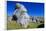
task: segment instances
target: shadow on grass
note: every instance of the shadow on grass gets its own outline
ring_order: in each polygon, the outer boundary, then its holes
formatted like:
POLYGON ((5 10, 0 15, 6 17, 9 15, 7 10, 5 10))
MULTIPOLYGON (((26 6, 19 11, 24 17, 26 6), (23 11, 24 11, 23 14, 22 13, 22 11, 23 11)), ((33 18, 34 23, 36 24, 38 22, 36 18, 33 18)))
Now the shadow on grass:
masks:
POLYGON ((44 28, 44 24, 40 24, 37 28, 44 28))

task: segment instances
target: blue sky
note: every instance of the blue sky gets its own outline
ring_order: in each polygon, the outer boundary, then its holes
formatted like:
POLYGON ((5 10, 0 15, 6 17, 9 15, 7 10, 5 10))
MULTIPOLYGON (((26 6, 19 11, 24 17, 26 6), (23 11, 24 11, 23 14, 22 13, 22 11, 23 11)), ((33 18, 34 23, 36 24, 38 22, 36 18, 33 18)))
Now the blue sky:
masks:
POLYGON ((40 3, 28 2, 21 2, 11 1, 7 1, 7 14, 8 16, 12 16, 16 6, 16 3, 18 3, 22 4, 26 7, 28 12, 27 13, 31 16, 44 16, 44 3, 40 3))

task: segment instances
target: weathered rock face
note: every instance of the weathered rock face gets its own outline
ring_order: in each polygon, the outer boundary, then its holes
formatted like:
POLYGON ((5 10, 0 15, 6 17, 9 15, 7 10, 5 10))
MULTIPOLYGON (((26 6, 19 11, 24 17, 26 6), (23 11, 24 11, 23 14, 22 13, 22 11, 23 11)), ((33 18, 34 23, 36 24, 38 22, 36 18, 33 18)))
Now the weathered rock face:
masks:
MULTIPOLYGON (((40 17, 39 18, 35 17, 35 19, 32 17, 29 18, 29 22, 40 22, 40 21, 44 21, 44 17, 41 17, 41 18, 40 17)), ((7 18, 8 21, 11 21, 12 20, 12 17, 15 22, 15 19, 13 18, 13 16, 9 16, 7 18)), ((15 18, 17 18, 15 17, 15 18)), ((16 20, 17 20, 17 19, 16 20)))
POLYGON ((17 21, 17 19, 18 19, 16 15, 13 15, 12 18, 13 21, 17 21))
POLYGON ((30 17, 30 21, 32 22, 36 22, 40 23, 40 21, 44 21, 44 17, 36 17, 32 16, 34 17, 30 17))
POLYGON ((23 26, 24 25, 25 28, 29 22, 29 15, 27 14, 27 9, 25 8, 25 6, 22 5, 23 4, 17 3, 16 5, 18 6, 16 7, 17 9, 15 10, 14 15, 16 15, 16 16, 13 16, 13 19, 15 19, 15 20, 17 19, 17 23, 21 24, 23 26), (19 7, 19 8, 18 8, 19 7), (16 16, 17 16, 17 17, 16 16), (16 18, 15 17, 16 17, 16 18), (18 19, 17 18, 18 18, 18 19))

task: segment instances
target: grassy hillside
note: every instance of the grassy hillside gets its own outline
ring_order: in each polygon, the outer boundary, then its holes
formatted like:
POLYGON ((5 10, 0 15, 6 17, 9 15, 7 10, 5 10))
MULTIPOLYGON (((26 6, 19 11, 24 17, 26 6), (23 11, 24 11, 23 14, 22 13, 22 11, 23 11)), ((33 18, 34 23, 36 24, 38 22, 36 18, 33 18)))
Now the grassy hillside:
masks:
MULTIPOLYGON (((16 21, 13 21, 9 22, 8 20, 7 29, 11 30, 9 29, 25 29, 21 27, 20 24, 17 24, 16 21)), ((39 25, 43 23, 29 23, 27 29, 30 28, 28 29, 33 28, 37 28, 38 26, 39 25)))

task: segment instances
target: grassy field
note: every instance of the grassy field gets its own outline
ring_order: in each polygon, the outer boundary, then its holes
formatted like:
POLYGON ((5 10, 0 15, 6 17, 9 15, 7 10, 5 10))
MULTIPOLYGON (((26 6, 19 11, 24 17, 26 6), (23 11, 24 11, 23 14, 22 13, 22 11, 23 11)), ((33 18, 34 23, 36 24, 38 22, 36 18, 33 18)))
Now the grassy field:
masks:
MULTIPOLYGON (((8 30, 13 29, 25 29, 21 27, 20 24, 17 24, 16 21, 10 21, 12 22, 8 22, 7 27, 8 30)), ((28 27, 26 28, 28 29, 33 28, 37 28, 38 26, 39 25, 43 23, 29 23, 28 27)))

